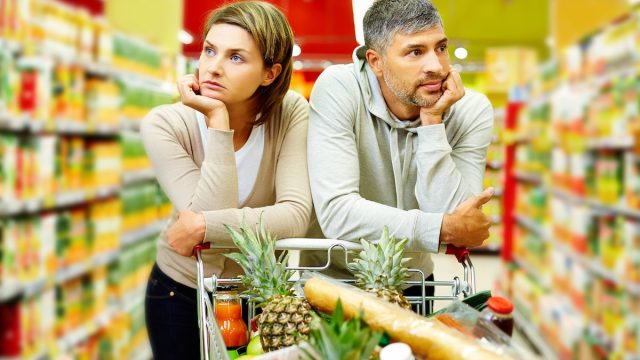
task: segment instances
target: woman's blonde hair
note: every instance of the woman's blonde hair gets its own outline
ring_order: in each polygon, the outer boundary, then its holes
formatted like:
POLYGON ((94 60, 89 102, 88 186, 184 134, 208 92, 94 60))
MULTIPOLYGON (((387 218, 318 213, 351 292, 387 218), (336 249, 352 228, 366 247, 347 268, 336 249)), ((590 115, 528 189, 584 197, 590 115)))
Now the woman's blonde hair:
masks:
POLYGON ((294 42, 294 36, 291 28, 284 14, 272 4, 259 1, 241 1, 225 5, 213 11, 208 18, 204 30, 203 39, 205 39, 212 26, 216 24, 228 24, 238 26, 249 32, 256 42, 262 54, 265 67, 270 68, 275 64, 279 64, 283 67, 280 74, 269 86, 260 86, 254 95, 261 106, 261 117, 256 121, 256 125, 262 124, 272 117, 280 108, 284 97, 289 89, 293 70, 292 63, 292 54, 294 42))

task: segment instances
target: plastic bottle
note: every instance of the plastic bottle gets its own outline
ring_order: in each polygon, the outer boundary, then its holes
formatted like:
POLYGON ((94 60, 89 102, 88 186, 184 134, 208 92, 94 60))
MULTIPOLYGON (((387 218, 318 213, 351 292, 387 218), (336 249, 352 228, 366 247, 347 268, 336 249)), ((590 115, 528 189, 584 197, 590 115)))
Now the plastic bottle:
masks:
POLYGON ((379 360, 415 360, 412 350, 407 344, 398 342, 390 344, 384 347, 380 353, 379 360))
POLYGON ((487 307, 482 312, 481 316, 485 319, 490 321, 506 334, 511 337, 513 332, 514 322, 512 314, 514 306, 508 299, 501 297, 493 296, 488 301, 487 307))
POLYGON ((215 311, 218 324, 223 339, 228 350, 247 345, 248 341, 248 331, 247 326, 242 317, 242 310, 240 297, 236 287, 226 287, 218 290, 215 299, 215 311))

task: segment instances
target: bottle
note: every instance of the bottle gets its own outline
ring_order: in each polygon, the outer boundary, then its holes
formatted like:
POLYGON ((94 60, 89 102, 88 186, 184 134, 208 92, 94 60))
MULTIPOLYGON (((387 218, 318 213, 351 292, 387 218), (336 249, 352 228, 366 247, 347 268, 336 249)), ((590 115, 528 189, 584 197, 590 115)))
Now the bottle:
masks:
POLYGON ((386 346, 381 350, 379 358, 381 360, 415 360, 412 350, 407 344, 398 342, 399 343, 393 343, 386 346))
POLYGON ((242 317, 242 310, 240 297, 236 287, 219 287, 215 297, 215 313, 222 337, 228 350, 232 350, 247 345, 248 341, 248 328, 242 317))
POLYGON ((514 324, 512 313, 514 306, 508 299, 502 297, 494 296, 488 300, 487 308, 482 311, 481 317, 491 322, 504 332, 504 333, 510 337, 512 336, 514 324))

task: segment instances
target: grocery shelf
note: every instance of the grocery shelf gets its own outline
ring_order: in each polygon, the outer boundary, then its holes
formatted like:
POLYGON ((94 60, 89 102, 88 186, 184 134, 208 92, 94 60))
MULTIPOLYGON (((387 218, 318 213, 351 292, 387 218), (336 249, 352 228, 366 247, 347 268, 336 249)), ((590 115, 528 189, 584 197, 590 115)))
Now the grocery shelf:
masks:
POLYGON ((48 196, 43 198, 39 198, 27 200, 6 200, 0 201, 0 217, 6 217, 24 214, 33 214, 41 211, 78 205, 94 200, 108 198, 119 193, 121 187, 115 186, 104 187, 93 190, 79 190, 62 192, 54 196, 48 196))
POLYGON ((632 148, 634 144, 634 140, 631 136, 628 135, 621 137, 602 138, 596 139, 590 139, 587 143, 587 147, 590 149, 618 149, 623 150, 632 148))
POLYGON ((541 184, 543 179, 541 175, 533 173, 519 172, 515 172, 514 175, 516 179, 523 182, 527 182, 537 184, 541 184))
POLYGON ((11 52, 16 53, 22 51, 23 46, 20 42, 4 38, 0 38, 0 47, 7 49, 9 49, 11 52))
POLYGON ((522 259, 518 258, 514 258, 513 260, 516 265, 527 273, 529 277, 533 279, 537 283, 541 285, 546 291, 552 288, 550 280, 545 279, 541 276, 540 271, 538 271, 526 261, 522 259))
POLYGON ((640 219, 640 210, 631 209, 625 206, 621 206, 605 204, 597 200, 598 199, 588 198, 573 194, 565 190, 559 189, 552 189, 551 193, 558 197, 572 202, 576 204, 583 204, 588 205, 601 211, 608 212, 608 213, 617 214, 633 218, 640 219))
POLYGON ((122 130, 122 126, 115 124, 88 123, 59 118, 48 122, 39 119, 35 119, 27 115, 18 116, 4 112, 0 114, 0 130, 12 132, 36 134, 43 133, 51 133, 61 135, 96 136, 103 137, 115 137, 119 135, 122 130))
POLYGON ((117 250, 97 255, 90 259, 58 270, 55 275, 55 284, 61 284, 89 272, 94 269, 101 266, 110 264, 119 258, 120 254, 120 250, 117 250))
POLYGON ((140 124, 142 120, 143 119, 134 119, 124 118, 120 120, 121 126, 123 131, 127 131, 138 132, 140 129, 140 124))
POLYGON ((123 185, 129 185, 141 182, 151 181, 156 179, 154 170, 150 168, 147 169, 124 172, 122 176, 122 181, 123 185))
POLYGON ((109 308, 104 313, 100 314, 90 321, 71 331, 57 340, 57 344, 60 351, 64 352, 68 351, 89 338, 99 330, 111 322, 117 313, 117 310, 113 308, 109 308))
POLYGON ((147 282, 141 284, 138 288, 133 291, 128 292, 120 301, 120 305, 119 308, 122 312, 126 313, 130 313, 137 308, 143 306, 145 298, 147 282))
POLYGON ((597 275, 614 283, 623 288, 629 293, 640 298, 640 284, 633 283, 621 278, 620 276, 615 274, 610 270, 606 268, 598 261, 594 259, 590 259, 581 254, 571 249, 566 245, 561 243, 553 238, 547 231, 542 228, 532 220, 524 216, 516 215, 515 217, 517 222, 532 232, 542 240, 551 243, 553 247, 559 250, 597 275))
MULTIPOLYGON (((19 297, 29 298, 41 292, 52 284, 62 284, 72 279, 85 274, 98 267, 110 264, 116 261, 121 256, 121 250, 115 250, 103 254, 99 254, 85 261, 57 270, 53 278, 46 277, 24 283, 19 282, 3 283, 0 287, 0 302, 6 302, 19 297)), ((145 239, 152 235, 160 233, 166 224, 167 219, 163 219, 137 230, 124 234, 121 239, 121 246, 124 247, 136 243, 145 239)))
POLYGON ((540 331, 523 316, 519 312, 517 309, 514 309, 513 314, 514 319, 516 328, 517 328, 523 332, 528 340, 540 353, 545 360, 549 360, 558 359, 559 357, 546 341, 544 339, 540 333, 540 331))
POLYGON ((8 301, 22 296, 29 297, 41 292, 45 287, 47 283, 46 279, 41 278, 43 279, 39 279, 25 283, 20 282, 18 283, 8 283, 10 284, 3 283, 0 287, 0 303, 8 301))
POLYGON ((160 233, 166 225, 168 219, 162 219, 164 220, 159 220, 149 225, 143 227, 139 229, 123 234, 120 242, 122 247, 124 247, 136 243, 149 237, 150 236, 160 233))

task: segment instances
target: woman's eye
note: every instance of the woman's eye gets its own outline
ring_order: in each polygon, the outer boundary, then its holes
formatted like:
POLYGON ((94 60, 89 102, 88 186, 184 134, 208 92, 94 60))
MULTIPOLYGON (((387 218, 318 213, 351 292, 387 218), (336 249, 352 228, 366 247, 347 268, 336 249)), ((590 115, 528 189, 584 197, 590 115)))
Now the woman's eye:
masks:
POLYGON ((211 56, 215 54, 213 50, 214 49, 209 48, 207 48, 205 49, 205 53, 207 56, 211 56))
POLYGON ((231 58, 232 61, 235 62, 241 62, 243 59, 238 55, 232 55, 231 58))

